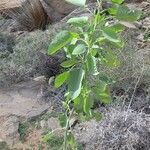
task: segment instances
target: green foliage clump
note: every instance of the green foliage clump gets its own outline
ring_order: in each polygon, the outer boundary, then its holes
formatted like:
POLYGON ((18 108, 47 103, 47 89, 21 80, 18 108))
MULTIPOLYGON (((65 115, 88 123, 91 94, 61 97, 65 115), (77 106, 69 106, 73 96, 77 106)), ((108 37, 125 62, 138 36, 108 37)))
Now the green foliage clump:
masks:
POLYGON ((54 150, 58 150, 59 149, 60 150, 63 144, 63 136, 50 136, 49 133, 44 136, 44 141, 54 150))
POLYGON ((19 124, 18 132, 20 136, 20 140, 21 142, 25 142, 26 138, 28 134, 28 130, 29 126, 28 122, 24 122, 19 124))

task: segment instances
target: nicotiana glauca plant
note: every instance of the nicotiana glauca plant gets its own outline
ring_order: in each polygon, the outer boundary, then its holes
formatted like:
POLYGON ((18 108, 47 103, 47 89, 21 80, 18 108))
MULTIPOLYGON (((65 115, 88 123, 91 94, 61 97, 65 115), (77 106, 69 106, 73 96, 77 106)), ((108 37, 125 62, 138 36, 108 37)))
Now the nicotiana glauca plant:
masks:
MULTIPOLYGON (((75 28, 74 32, 70 31, 63 31, 58 34, 51 43, 48 50, 48 55, 53 55, 63 49, 66 54, 66 61, 62 62, 61 65, 64 69, 64 72, 56 76, 54 86, 58 88, 65 84, 67 85, 67 90, 65 94, 65 100, 63 103, 65 110, 64 114, 60 115, 59 119, 62 126, 64 130, 64 139, 63 150, 72 149, 77 149, 77 145, 74 138, 72 131, 72 117, 77 116, 82 120, 86 120, 94 118, 97 120, 101 120, 101 114, 93 109, 94 100, 98 100, 105 104, 110 104, 112 101, 111 96, 109 90, 109 78, 106 76, 101 77, 101 73, 97 66, 99 65, 103 65, 106 67, 117 67, 120 65, 120 61, 115 53, 115 49, 122 48, 124 45, 123 40, 120 35, 125 29, 125 27, 133 27, 133 22, 137 21, 140 18, 141 12, 137 10, 131 10, 124 4, 124 0, 111 0, 110 2, 111 6, 103 10, 101 9, 102 1, 97 1, 98 4, 96 10, 89 19, 88 16, 77 17, 71 18, 67 21, 67 24, 71 25, 75 28), (92 77, 93 77, 97 80, 92 83, 90 82, 92 77)), ((84 7, 86 4, 86 0, 66 0, 66 1, 79 6, 84 7)), ((55 132, 51 132, 50 135, 55 132)))

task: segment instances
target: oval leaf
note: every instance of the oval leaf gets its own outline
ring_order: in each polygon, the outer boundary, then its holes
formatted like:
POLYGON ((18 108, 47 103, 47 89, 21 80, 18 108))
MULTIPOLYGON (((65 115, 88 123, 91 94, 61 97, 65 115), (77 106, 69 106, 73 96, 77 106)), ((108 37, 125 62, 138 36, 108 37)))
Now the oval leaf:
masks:
POLYGON ((120 21, 119 23, 129 28, 137 29, 136 28, 136 27, 133 23, 124 21, 120 21))
POLYGON ((61 62, 61 66, 65 68, 68 68, 76 64, 77 62, 77 60, 73 59, 65 61, 62 63, 61 62))
POLYGON ((68 24, 73 24, 71 25, 82 27, 88 23, 88 17, 84 16, 86 17, 78 17, 72 18, 67 21, 68 24))
POLYGON ((103 102, 105 104, 111 104, 112 103, 112 99, 109 93, 107 92, 105 93, 103 93, 99 94, 99 97, 102 103, 103 102))
POLYGON ((87 67, 89 72, 94 75, 98 75, 99 73, 97 69, 96 58, 94 56, 90 55, 88 55, 87 60, 87 67))
POLYGON ((112 30, 113 28, 116 33, 117 33, 121 32, 125 30, 125 27, 119 22, 121 24, 115 24, 111 26, 112 30))
POLYGON ((64 84, 64 82, 68 79, 69 73, 70 72, 64 72, 60 74, 56 77, 55 82, 55 87, 57 88, 64 84))
POLYGON ((97 99, 101 101, 102 103, 106 104, 110 104, 112 101, 108 88, 103 85, 99 85, 99 86, 93 88, 93 91, 97 99))
POLYGON ((73 69, 70 73, 69 77, 68 81, 69 79, 68 84, 68 88, 71 98, 74 99, 78 97, 81 91, 83 76, 84 78, 85 71, 84 70, 80 68, 75 68, 77 69, 73 69))
POLYGON ((85 113, 89 113, 91 109, 93 106, 94 102, 93 98, 89 95, 87 99, 85 96, 84 100, 84 104, 83 108, 85 109, 83 109, 85 113))
POLYGON ((85 52, 86 50, 86 46, 84 44, 81 44, 77 45, 74 49, 72 53, 72 55, 79 55, 85 52))
POLYGON ((112 0, 113 3, 122 4, 124 1, 125 0, 112 0))
POLYGON ((107 27, 103 29, 102 32, 103 36, 110 41, 115 42, 120 42, 118 35, 112 27, 107 27))
POLYGON ((54 39, 49 46, 48 50, 48 54, 51 55, 56 53, 57 52, 67 44, 70 42, 71 42, 72 38, 71 34, 67 31, 63 31, 59 33, 54 39))
POLYGON ((83 97, 81 95, 79 96, 75 99, 74 100, 74 107, 77 113, 83 112, 83 108, 84 102, 83 97))
POLYGON ((65 1, 77 6, 85 6, 86 2, 86 0, 65 0, 65 1))
POLYGON ((121 21, 133 22, 138 20, 139 19, 141 15, 141 11, 139 10, 131 10, 126 6, 119 6, 118 10, 117 8, 116 18, 121 21))
POLYGON ((106 52, 108 53, 105 55, 103 59, 105 63, 106 63, 108 67, 118 67, 120 64, 120 62, 117 56, 116 57, 116 53, 115 55, 112 51, 108 51, 110 52, 106 52))

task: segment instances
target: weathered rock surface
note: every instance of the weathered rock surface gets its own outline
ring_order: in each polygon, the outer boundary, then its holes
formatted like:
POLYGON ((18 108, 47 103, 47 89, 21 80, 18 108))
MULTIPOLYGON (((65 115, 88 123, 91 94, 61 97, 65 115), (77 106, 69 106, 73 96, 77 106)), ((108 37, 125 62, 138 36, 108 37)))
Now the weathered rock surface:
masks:
POLYGON ((7 89, 0 89, 0 117, 3 116, 13 115, 21 117, 28 119, 41 115, 44 112, 51 106, 51 103, 47 103, 44 101, 42 101, 42 91, 45 85, 44 84, 44 83, 33 81, 29 81, 29 82, 18 84, 6 90, 7 89))
MULTIPOLYGON (((77 7, 73 5, 68 3, 64 0, 23 0, 25 1, 20 0, 16 0, 12 2, 9 3, 9 1, 3 0, 0 3, 0 12, 14 19, 18 23, 17 28, 21 28, 21 26, 23 30, 27 30, 32 31, 33 29, 37 29, 41 28, 44 29, 47 23, 50 22, 55 22, 60 20, 67 15, 77 7)), ((95 0, 89 0, 86 2, 93 2, 97 0, 95 0)))
POLYGON ((14 1, 10 0, 1 0, 0 3, 0 12, 4 11, 5 10, 11 9, 15 9, 21 6, 21 0, 12 0, 14 1))
POLYGON ((10 116, 6 117, 6 116, 4 117, 0 117, 0 141, 6 141, 9 146, 11 146, 16 143, 19 142, 19 135, 18 131, 19 125, 19 119, 15 116, 10 116))

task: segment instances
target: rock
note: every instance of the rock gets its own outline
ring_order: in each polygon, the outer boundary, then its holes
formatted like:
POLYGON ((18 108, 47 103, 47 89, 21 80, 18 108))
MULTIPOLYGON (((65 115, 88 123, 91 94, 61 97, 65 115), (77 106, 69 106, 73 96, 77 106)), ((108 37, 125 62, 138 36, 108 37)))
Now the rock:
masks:
POLYGON ((40 115, 46 111, 47 109, 51 107, 51 102, 45 102, 42 98, 43 93, 46 88, 45 82, 27 81, 29 82, 25 82, 11 86, 11 87, 4 90, 1 89, 0 92, 0 118, 1 116, 14 115, 19 116, 27 119, 31 119, 36 117, 40 115), (41 96, 38 95, 40 94, 41 96))
POLYGON ((145 1, 144 0, 141 4, 141 7, 144 8, 149 7, 150 5, 150 3, 145 1))
MULTIPOLYGON (((49 17, 52 22, 55 22, 60 20, 67 15, 77 8, 78 7, 73 5, 69 3, 68 3, 64 0, 40 0, 41 3, 45 11, 49 17)), ((95 0, 89 0, 86 2, 91 3, 97 1, 95 0)))
POLYGON ((46 121, 45 120, 41 120, 40 123, 40 125, 42 129, 47 128, 47 126, 48 126, 46 121))
POLYGON ((6 141, 9 146, 13 146, 13 144, 17 143, 19 140, 19 135, 18 131, 19 123, 19 119, 17 117, 13 116, 8 116, 10 117, 7 117, 2 121, 0 117, 0 137, 1 141, 6 141))
MULTIPOLYGON (((10 29, 13 31, 20 30, 18 29, 22 28, 22 30, 26 30, 31 31, 35 29, 45 29, 47 23, 49 22, 53 23, 54 22, 59 21, 64 17, 78 7, 68 3, 64 0, 25 0, 23 1, 19 0, 18 2, 14 1, 12 5, 12 6, 6 3, 9 3, 5 0, 2 0, 4 1, 0 3, 0 11, 4 14, 14 19, 18 23, 17 26, 18 30, 17 30, 15 25, 14 27, 13 25, 14 29, 10 29), (3 4, 5 8, 3 10, 3 4), (49 18, 46 17, 48 16, 49 18)), ((94 2, 97 0, 88 0, 87 2, 92 3, 90 2, 94 2)))
POLYGON ((0 3, 0 12, 1 12, 5 10, 10 10, 15 9, 21 6, 21 0, 12 0, 14 1, 10 0, 1 0, 0 3))
POLYGON ((137 38, 138 40, 143 42, 144 40, 144 35, 142 34, 138 35, 137 38))
POLYGON ((143 28, 148 29, 150 28, 150 17, 146 17, 143 21, 143 28))
POLYGON ((62 19, 64 16, 64 15, 60 13, 55 10, 55 7, 51 7, 51 5, 44 0, 40 0, 41 3, 45 11, 49 18, 52 22, 55 22, 62 19))
POLYGON ((48 128, 49 128, 53 130, 60 128, 61 128, 59 122, 60 121, 56 118, 50 117, 52 118, 48 119, 47 124, 48 124, 48 128))

